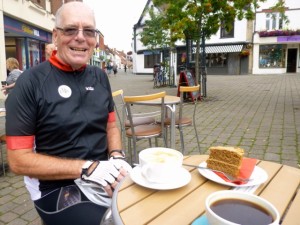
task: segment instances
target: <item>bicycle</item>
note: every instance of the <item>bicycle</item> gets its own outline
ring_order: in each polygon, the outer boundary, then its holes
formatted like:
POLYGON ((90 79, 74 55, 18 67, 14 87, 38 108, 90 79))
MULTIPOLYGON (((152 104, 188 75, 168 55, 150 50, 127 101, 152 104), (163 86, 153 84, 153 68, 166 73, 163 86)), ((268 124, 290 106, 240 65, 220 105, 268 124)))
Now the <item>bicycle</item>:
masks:
POLYGON ((158 68, 159 69, 155 70, 154 75, 154 88, 156 88, 161 87, 166 85, 167 78, 166 74, 167 76, 167 69, 166 71, 163 67, 162 69, 158 68))

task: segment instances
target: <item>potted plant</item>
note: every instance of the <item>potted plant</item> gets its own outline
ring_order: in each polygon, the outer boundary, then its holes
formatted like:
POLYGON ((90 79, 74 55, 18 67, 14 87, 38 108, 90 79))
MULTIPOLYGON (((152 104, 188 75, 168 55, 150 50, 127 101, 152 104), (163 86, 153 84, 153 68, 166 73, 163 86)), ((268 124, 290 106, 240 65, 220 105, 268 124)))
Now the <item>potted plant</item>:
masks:
POLYGON ((245 57, 245 56, 249 56, 250 55, 250 51, 248 49, 244 49, 240 52, 240 56, 245 57))

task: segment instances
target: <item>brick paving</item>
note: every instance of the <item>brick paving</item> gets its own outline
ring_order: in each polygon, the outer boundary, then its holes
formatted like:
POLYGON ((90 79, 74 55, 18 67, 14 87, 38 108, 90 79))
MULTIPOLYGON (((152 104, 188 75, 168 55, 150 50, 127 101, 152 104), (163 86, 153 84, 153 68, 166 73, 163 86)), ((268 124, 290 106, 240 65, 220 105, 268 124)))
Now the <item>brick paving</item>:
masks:
MULTIPOLYGON (((249 75, 233 76, 209 75, 207 82, 207 97, 200 102, 197 114, 197 123, 202 153, 207 153, 208 146, 217 145, 229 145, 240 146, 246 150, 246 156, 280 163, 299 168, 300 160, 300 74, 282 74, 280 75, 249 75)), ((6 176, 0 176, 0 224, 17 225, 40 225, 41 222, 35 210, 23 183, 23 178, 8 172, 6 176)), ((113 91, 120 89, 124 90, 125 95, 149 94, 164 90, 171 95, 177 95, 177 88, 171 87, 153 88, 152 76, 135 76, 128 70, 126 74, 121 70, 116 76, 110 74, 110 80, 113 91)), ((194 134, 192 129, 184 129, 185 136, 186 154, 199 154, 196 146, 194 134)), ((179 135, 176 130, 176 148, 180 150, 179 135)), ((0 131, 4 131, 4 118, 0 118, 0 131)), ((147 147, 146 143, 140 142, 138 149, 147 147)))

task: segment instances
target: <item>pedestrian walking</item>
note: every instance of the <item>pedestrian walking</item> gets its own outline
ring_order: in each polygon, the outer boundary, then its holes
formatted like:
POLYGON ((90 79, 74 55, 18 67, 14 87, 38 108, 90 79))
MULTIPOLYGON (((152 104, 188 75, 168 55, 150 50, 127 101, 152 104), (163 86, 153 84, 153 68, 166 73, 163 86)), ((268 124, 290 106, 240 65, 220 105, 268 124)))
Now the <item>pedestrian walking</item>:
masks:
POLYGON ((115 63, 113 66, 113 70, 115 77, 117 73, 117 65, 115 63))

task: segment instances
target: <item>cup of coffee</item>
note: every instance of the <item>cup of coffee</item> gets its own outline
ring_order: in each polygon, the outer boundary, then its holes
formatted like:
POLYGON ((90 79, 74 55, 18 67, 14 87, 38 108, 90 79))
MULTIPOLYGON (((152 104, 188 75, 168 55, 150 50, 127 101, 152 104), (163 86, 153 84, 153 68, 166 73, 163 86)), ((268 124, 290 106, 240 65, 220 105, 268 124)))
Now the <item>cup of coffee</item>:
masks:
POLYGON ((264 199, 260 197, 250 193, 241 192, 239 191, 227 190, 225 191, 218 191, 213 193, 206 198, 205 206, 206 210, 206 214, 208 221, 209 225, 237 225, 241 224, 254 225, 262 224, 271 225, 279 225, 280 216, 278 211, 271 203, 264 199))
POLYGON ((179 170, 182 169, 183 156, 182 153, 176 150, 168 148, 156 147, 154 148, 150 148, 142 150, 139 154, 139 162, 141 169, 142 176, 149 182, 156 183, 169 183, 176 179, 176 175, 177 175, 179 170))

